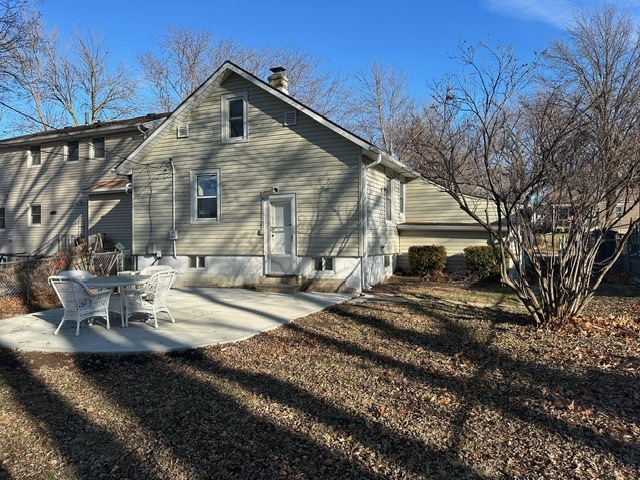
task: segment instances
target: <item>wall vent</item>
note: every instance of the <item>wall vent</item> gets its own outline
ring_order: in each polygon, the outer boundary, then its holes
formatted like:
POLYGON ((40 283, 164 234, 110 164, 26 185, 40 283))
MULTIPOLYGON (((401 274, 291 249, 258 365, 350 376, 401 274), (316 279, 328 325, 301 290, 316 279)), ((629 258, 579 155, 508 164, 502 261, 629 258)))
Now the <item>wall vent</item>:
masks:
POLYGON ((177 138, 187 138, 189 135, 189 125, 187 124, 182 124, 177 127, 177 138))
POLYGON ((284 114, 284 126, 296 125, 297 123, 297 110, 289 110, 291 111, 286 111, 284 114))

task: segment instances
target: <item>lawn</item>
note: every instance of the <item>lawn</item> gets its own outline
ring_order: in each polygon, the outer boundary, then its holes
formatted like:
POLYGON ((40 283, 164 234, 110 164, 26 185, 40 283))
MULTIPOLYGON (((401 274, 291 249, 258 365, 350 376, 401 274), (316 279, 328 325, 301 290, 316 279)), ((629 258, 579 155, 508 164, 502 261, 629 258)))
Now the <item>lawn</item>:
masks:
POLYGON ((637 479, 640 462, 640 324, 636 315, 637 286, 621 287, 599 295, 585 318, 559 331, 536 330, 528 325, 510 294, 497 286, 425 283, 400 277, 376 290, 381 297, 339 305, 240 343, 158 355, 113 356, 21 353, 9 351, 0 352, 0 478, 82 479, 337 478, 463 478, 486 479, 519 478, 637 479))

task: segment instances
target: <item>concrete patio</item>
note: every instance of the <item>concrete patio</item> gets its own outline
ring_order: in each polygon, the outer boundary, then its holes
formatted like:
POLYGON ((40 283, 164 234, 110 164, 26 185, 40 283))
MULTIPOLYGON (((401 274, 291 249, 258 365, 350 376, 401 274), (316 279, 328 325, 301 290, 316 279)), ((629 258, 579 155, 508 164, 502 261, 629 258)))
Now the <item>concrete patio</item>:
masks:
POLYGON ((140 321, 130 320, 128 328, 122 328, 118 314, 111 315, 111 329, 107 330, 102 319, 97 319, 93 326, 81 325, 80 336, 75 336, 76 322, 65 322, 58 335, 52 335, 62 316, 62 309, 56 309, 0 320, 0 347, 29 351, 89 353, 131 353, 178 350, 239 341, 286 324, 295 319, 351 299, 352 295, 307 292, 291 294, 263 293, 250 290, 197 287, 185 287, 170 290, 167 303, 176 322, 172 324, 165 314, 158 314, 159 329, 140 321))

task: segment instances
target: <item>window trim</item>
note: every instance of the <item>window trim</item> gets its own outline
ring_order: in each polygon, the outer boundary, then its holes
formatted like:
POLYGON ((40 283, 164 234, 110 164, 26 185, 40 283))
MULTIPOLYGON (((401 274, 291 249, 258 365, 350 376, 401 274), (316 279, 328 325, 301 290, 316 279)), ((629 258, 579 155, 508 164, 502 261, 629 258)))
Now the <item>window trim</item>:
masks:
POLYGON ((32 167, 41 167, 42 163, 42 150, 41 145, 32 145, 34 146, 29 146, 28 153, 28 160, 27 165, 29 168, 32 167), (34 156, 33 155, 33 149, 35 148, 39 150, 39 163, 34 163, 33 160, 34 156))
POLYGON ((401 215, 405 215, 406 213, 406 183, 400 181, 399 186, 399 214, 401 215))
POLYGON ((33 203, 28 206, 28 226, 31 227, 37 227, 42 226, 42 205, 38 203, 33 203), (40 215, 39 213, 40 220, 38 223, 34 223, 33 220, 34 215, 33 214, 33 207, 39 207, 40 209, 40 215))
POLYGON ((64 151, 64 158, 65 162, 74 163, 78 162, 80 158, 80 142, 77 140, 70 140, 72 141, 67 141, 65 142, 64 151), (69 157, 69 143, 73 143, 77 144, 77 158, 72 160, 69 157))
POLYGON ((221 139, 222 143, 228 143, 247 142, 249 137, 248 126, 248 93, 246 92, 232 93, 221 95, 221 139), (230 136, 230 113, 229 108, 230 102, 239 99, 243 100, 243 136, 233 137, 230 136))
POLYGON ((192 170, 190 172, 190 224, 209 223, 221 223, 221 193, 220 189, 221 185, 221 181, 220 168, 214 169, 192 170), (198 218, 197 213, 197 202, 198 198, 197 193, 197 182, 198 176, 203 176, 205 175, 215 175, 217 180, 217 186, 216 191, 217 195, 216 199, 217 205, 217 216, 214 218, 198 218))
POLYGON ((90 159, 95 160, 103 161, 106 160, 106 140, 104 136, 102 137, 92 137, 90 143, 90 159), (103 144, 102 148, 103 152, 103 156, 99 157, 95 157, 95 150, 94 141, 98 139, 101 139, 103 144))

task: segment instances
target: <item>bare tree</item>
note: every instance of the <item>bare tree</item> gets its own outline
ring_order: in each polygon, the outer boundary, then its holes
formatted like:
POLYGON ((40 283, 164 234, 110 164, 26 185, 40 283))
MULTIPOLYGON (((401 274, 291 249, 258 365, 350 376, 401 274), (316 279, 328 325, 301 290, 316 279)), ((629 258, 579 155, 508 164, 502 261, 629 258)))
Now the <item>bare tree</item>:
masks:
POLYGON ((232 42, 220 40, 216 43, 213 33, 209 30, 190 30, 169 25, 164 35, 155 39, 158 52, 147 51, 138 55, 138 61, 143 68, 145 78, 149 84, 154 94, 157 106, 163 111, 171 111, 182 101, 204 82, 224 60, 236 54, 237 48, 232 42))
POLYGON ((407 92, 407 81, 406 74, 397 72, 392 68, 383 66, 378 62, 372 62, 367 71, 358 71, 355 75, 357 86, 354 92, 355 105, 354 107, 355 117, 351 128, 356 132, 391 155, 403 159, 405 151, 404 139, 406 130, 409 126, 409 120, 414 115, 415 103, 407 92))
POLYGON ((327 69, 323 60, 312 53, 304 51, 293 46, 273 47, 266 46, 258 50, 251 49, 245 53, 245 64, 238 64, 259 77, 265 75, 270 67, 282 66, 287 69, 286 73, 289 79, 289 93, 292 97, 338 123, 346 123, 352 112, 351 107, 344 99, 349 98, 352 94, 343 72, 327 69))
POLYGON ((26 107, 28 116, 22 116, 16 119, 15 125, 19 131, 32 129, 34 122, 39 126, 52 124, 53 112, 47 108, 45 83, 43 79, 45 72, 45 60, 42 50, 45 43, 43 26, 34 10, 30 12, 32 20, 31 28, 27 31, 22 45, 14 50, 12 56, 14 67, 14 80, 17 87, 16 91, 20 97, 25 97, 29 99, 26 107))
MULTIPOLYGON (((29 34, 37 17, 33 12, 31 4, 28 0, 0 0, 0 99, 2 103, 0 110, 0 116, 4 117, 5 112, 13 113, 12 106, 5 102, 10 102, 16 95, 16 76, 19 66, 16 61, 16 52, 25 46, 28 40, 29 34)), ((4 133, 6 122, 2 122, 1 127, 4 133)))
POLYGON ((258 49, 245 46, 233 40, 217 37, 209 30, 194 30, 169 26, 165 34, 155 39, 157 50, 142 52, 137 58, 144 71, 144 75, 154 94, 154 108, 158 107, 166 111, 172 110, 198 87, 226 60, 231 60, 242 68, 259 77, 268 75, 270 67, 279 66, 285 67, 290 81, 290 95, 326 115, 330 115, 334 119, 340 119, 344 113, 343 102, 337 101, 339 89, 341 85, 339 75, 322 69, 322 61, 314 55, 293 47, 265 47, 258 49))
POLYGON ((501 266, 502 281, 516 293, 538 325, 563 322, 582 311, 622 251, 624 243, 639 220, 629 218, 639 203, 638 166, 640 159, 640 42, 627 16, 617 14, 612 7, 581 14, 569 29, 569 40, 555 43, 546 54, 542 81, 532 88, 537 63, 523 64, 509 50, 485 45, 461 48, 458 58, 465 70, 464 74, 450 77, 434 86, 434 101, 415 125, 413 146, 425 175, 438 183, 489 233, 501 266), (620 239, 604 257, 602 246, 608 232, 616 231, 620 239), (562 232, 558 231, 556 220, 560 208, 565 212, 562 232))
POLYGON ((29 2, 25 0, 0 0, 0 89, 5 90, 10 89, 10 85, 13 81, 15 65, 15 51, 23 46, 35 18, 27 13, 32 11, 29 2))
POLYGON ((30 129, 55 128, 70 124, 77 125, 84 123, 86 114, 90 123, 110 118, 119 118, 132 114, 137 109, 136 84, 132 76, 122 63, 111 67, 108 57, 108 50, 102 37, 89 32, 84 33, 76 32, 70 40, 64 41, 55 30, 47 31, 37 22, 30 31, 26 42, 13 53, 16 66, 16 83, 26 100, 28 113, 19 119, 23 128, 28 125, 30 129))
MULTIPOLYGON (((78 82, 79 89, 82 93, 81 100, 81 107, 84 112, 89 112, 91 123, 104 118, 123 118, 131 115, 135 110, 136 83, 124 64, 120 63, 111 68, 107 58, 108 50, 103 38, 88 31, 84 34, 76 32, 72 46, 74 55, 78 62, 72 70, 78 82)), ((77 122, 77 115, 72 115, 77 122)), ((69 109, 69 115, 74 113, 69 109)))

